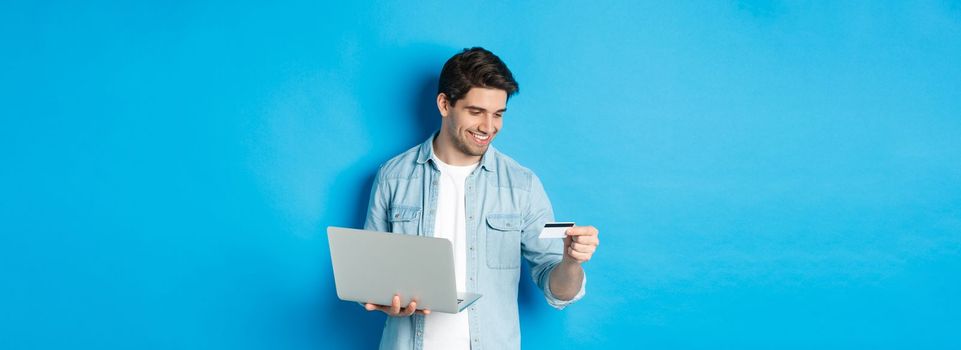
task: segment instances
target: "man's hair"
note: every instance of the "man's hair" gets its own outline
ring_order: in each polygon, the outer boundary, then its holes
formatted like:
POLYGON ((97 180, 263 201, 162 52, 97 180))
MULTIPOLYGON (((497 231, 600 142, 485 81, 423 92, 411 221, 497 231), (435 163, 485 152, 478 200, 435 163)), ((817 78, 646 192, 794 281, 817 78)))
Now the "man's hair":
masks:
POLYGON ((472 47, 452 56, 445 64, 439 77, 438 94, 444 93, 450 104, 454 105, 456 101, 464 97, 472 87, 490 88, 503 90, 507 92, 508 99, 519 91, 518 85, 504 62, 490 51, 480 47, 472 47))

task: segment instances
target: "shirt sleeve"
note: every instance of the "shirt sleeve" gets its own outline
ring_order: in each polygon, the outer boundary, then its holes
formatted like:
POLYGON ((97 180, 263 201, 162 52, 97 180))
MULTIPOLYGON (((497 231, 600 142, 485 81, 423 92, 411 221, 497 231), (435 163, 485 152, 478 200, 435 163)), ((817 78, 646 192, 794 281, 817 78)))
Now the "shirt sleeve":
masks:
POLYGON ((375 176, 371 189, 364 227, 365 230, 384 232, 389 232, 390 228, 387 219, 387 214, 389 203, 389 192, 386 183, 383 178, 384 167, 382 165, 375 176))
POLYGON ((582 280, 582 284, 577 294, 570 300, 563 300, 556 298, 550 290, 550 274, 548 273, 546 278, 545 297, 548 303, 553 307, 561 310, 568 305, 577 301, 581 299, 586 293, 586 285, 587 277, 585 272, 582 280))
POLYGON ((568 305, 582 298, 585 294, 587 277, 586 272, 580 289, 572 300, 561 300, 555 297, 550 290, 550 274, 563 258, 563 240, 555 239, 539 239, 540 232, 545 223, 554 221, 552 206, 542 184, 537 176, 531 173, 530 195, 524 221, 524 228, 522 232, 522 254, 530 266, 531 276, 536 285, 541 289, 548 304, 558 309, 562 309, 568 305))

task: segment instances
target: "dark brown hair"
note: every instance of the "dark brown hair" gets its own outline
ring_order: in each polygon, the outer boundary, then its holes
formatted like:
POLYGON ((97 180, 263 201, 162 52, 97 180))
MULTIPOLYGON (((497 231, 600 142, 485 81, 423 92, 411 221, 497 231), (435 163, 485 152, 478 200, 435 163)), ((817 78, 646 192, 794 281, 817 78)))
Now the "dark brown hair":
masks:
POLYGON ((452 106, 458 100, 465 96, 472 87, 478 87, 500 89, 507 92, 508 99, 519 91, 518 85, 504 62, 500 58, 489 51, 480 47, 475 47, 465 50, 451 57, 445 64, 440 75, 437 94, 444 93, 452 106))

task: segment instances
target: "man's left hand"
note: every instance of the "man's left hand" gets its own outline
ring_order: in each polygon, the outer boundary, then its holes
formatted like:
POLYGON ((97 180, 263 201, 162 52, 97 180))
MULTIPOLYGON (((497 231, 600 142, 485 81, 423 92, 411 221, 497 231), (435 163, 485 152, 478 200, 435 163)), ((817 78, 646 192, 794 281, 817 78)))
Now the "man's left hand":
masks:
POLYGON ((599 244, 599 232, 594 226, 575 226, 566 231, 567 236, 564 239, 565 250, 564 259, 579 263, 583 263, 591 259, 599 244))

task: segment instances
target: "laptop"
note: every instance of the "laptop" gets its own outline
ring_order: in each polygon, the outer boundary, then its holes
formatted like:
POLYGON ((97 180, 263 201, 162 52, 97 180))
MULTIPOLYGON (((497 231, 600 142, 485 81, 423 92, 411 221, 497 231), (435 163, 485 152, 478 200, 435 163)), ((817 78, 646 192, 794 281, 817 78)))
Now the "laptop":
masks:
POLYGON ((337 295, 341 300, 384 305, 390 305, 395 294, 400 295, 402 308, 409 304, 411 300, 416 301, 418 310, 428 309, 432 312, 459 313, 480 298, 481 294, 457 292, 454 268, 452 243, 447 239, 370 231, 330 226, 327 231, 337 295))

